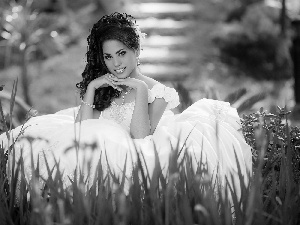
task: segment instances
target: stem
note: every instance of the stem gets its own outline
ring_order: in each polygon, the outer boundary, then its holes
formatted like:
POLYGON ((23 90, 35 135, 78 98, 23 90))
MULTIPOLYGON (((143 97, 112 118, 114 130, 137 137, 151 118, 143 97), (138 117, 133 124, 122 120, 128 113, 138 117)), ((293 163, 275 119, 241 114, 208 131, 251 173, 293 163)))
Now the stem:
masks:
POLYGON ((21 50, 21 62, 20 62, 22 81, 22 87, 25 101, 28 105, 32 105, 31 102, 31 100, 29 94, 29 88, 28 75, 27 58, 27 48, 23 49, 25 50, 21 50))
POLYGON ((286 0, 282 0, 282 4, 281 17, 281 36, 284 37, 286 36, 286 0))

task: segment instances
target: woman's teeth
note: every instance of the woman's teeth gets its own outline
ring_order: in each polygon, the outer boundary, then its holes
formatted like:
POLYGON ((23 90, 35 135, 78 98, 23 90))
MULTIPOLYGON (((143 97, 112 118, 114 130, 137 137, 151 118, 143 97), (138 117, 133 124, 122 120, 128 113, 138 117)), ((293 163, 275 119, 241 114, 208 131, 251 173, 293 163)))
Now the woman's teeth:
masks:
POLYGON ((123 73, 125 69, 126 68, 121 68, 123 69, 119 69, 115 70, 118 74, 123 73))

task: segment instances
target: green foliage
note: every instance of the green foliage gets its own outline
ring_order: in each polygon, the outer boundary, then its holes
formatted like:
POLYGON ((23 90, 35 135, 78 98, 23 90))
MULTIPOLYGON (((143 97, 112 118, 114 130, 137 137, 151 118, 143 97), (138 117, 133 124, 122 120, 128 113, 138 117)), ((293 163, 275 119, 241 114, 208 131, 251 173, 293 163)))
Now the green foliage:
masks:
MULTIPOLYGON (((287 115, 291 113, 284 108, 278 107, 278 114, 273 114, 265 112, 262 108, 259 112, 253 113, 248 115, 244 115, 242 120, 243 130, 244 136, 247 142, 253 149, 254 165, 257 163, 257 158, 260 151, 262 147, 266 147, 265 158, 265 165, 262 172, 265 176, 269 176, 271 171, 271 167, 273 167, 274 171, 280 172, 281 161, 284 156, 289 152, 291 157, 292 174, 294 180, 298 185, 300 182, 300 148, 299 150, 300 142, 300 129, 297 127, 289 127, 287 117, 287 115), (265 131, 263 133, 259 133, 258 134, 256 130, 260 127, 265 131), (269 141, 265 142, 265 139, 269 141)), ((270 181, 273 177, 266 178, 270 181)))
MULTIPOLYGON (((264 99, 268 95, 264 92, 252 94, 253 93, 248 93, 249 91, 245 88, 241 88, 234 91, 223 98, 221 98, 217 90, 216 90, 212 88, 204 88, 204 91, 203 98, 219 100, 223 101, 228 102, 238 110, 236 111, 240 114, 244 113, 248 111, 258 102, 264 99)), ((178 83, 174 83, 173 85, 177 92, 178 92, 181 104, 180 103, 179 110, 180 112, 184 111, 186 108, 193 104, 193 101, 189 91, 182 84, 178 83)))
POLYGON ((180 102, 181 103, 179 107, 180 107, 179 111, 181 112, 191 105, 193 104, 193 102, 188 89, 183 86, 180 82, 178 82, 173 84, 174 87, 178 93, 179 94, 180 102))
POLYGON ((32 5, 32 1, 28 0, 17 2, 13 1, 8 3, 3 3, 3 7, 0 8, 0 40, 2 51, 0 62, 3 61, 0 66, 7 66, 12 63, 18 63, 20 59, 19 58, 20 52, 26 50, 26 57, 31 60, 42 59, 46 58, 55 54, 61 53, 67 46, 77 41, 79 37, 79 32, 81 29, 65 15, 53 14, 42 12, 35 9, 32 5))
POLYGON ((262 4, 252 4, 247 7, 240 20, 229 23, 222 23, 213 38, 214 41, 220 49, 223 56, 224 60, 233 65, 249 71, 251 76, 260 79, 287 79, 291 77, 292 68, 289 50, 290 44, 290 36, 282 37, 280 34, 279 11, 268 7, 262 4))
POLYGON ((259 112, 244 116, 243 121, 243 132, 246 140, 253 149, 253 162, 256 174, 260 174, 260 186, 261 190, 260 197, 261 204, 260 208, 264 210, 264 213, 267 218, 268 223, 273 224, 299 224, 299 219, 300 211, 294 208, 299 208, 299 182, 300 162, 299 158, 300 130, 298 127, 289 127, 288 115, 290 112, 283 108, 278 107, 278 114, 272 114, 264 112, 262 108, 259 112))
POLYGON ((22 88, 25 101, 27 104, 31 105, 31 100, 29 92, 30 80, 30 76, 28 73, 28 64, 31 60, 42 59, 61 52, 67 44, 75 40, 71 38, 74 33, 72 35, 64 36, 65 30, 72 31, 75 24, 64 18, 63 21, 61 16, 47 14, 36 11, 32 6, 33 1, 28 0, 17 2, 12 2, 4 4, 5 7, 0 8, 0 39, 3 51, 0 50, 0 66, 8 66, 11 62, 19 64, 21 71, 22 88), (1 61, 5 62, 1 65, 1 61))

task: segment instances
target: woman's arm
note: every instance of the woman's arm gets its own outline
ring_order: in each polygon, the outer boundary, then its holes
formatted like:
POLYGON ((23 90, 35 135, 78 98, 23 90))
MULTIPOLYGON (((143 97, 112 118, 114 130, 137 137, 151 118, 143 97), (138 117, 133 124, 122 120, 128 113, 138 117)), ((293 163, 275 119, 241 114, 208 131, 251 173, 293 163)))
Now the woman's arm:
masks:
POLYGON ((148 109, 148 88, 145 82, 139 82, 139 85, 137 85, 136 89, 135 106, 131 122, 130 128, 131 134, 134 138, 138 139, 140 138, 144 138, 150 134, 150 121, 148 109))
MULTIPOLYGON (((83 103, 81 103, 81 105, 75 121, 75 122, 79 122, 85 120, 94 118, 93 117, 93 108, 83 103)), ((84 97, 83 101, 91 105, 93 105, 94 100, 95 90, 91 85, 89 85, 86 91, 86 93, 84 97)))
POLYGON ((97 78, 90 82, 87 88, 83 101, 87 103, 87 104, 82 103, 79 111, 76 118, 75 122, 78 122, 89 119, 93 119, 94 117, 93 115, 95 110, 90 106, 88 105, 93 105, 94 103, 94 98, 96 89, 106 86, 110 86, 118 90, 122 90, 114 84, 112 82, 110 78, 111 74, 106 74, 102 76, 97 78))
POLYGON ((164 112, 166 108, 168 103, 162 98, 157 98, 159 99, 155 99, 153 103, 149 104, 149 114, 151 127, 150 132, 150 134, 153 134, 164 112))
POLYGON ((135 139, 136 138, 143 138, 151 134, 153 134, 168 104, 164 98, 158 98, 154 100, 155 101, 150 104, 148 104, 148 88, 146 84, 146 91, 141 94, 137 91, 135 108, 131 124, 131 132, 135 139), (137 132, 140 136, 133 134, 133 132, 137 132))
POLYGON ((110 78, 110 79, 114 85, 123 85, 134 88, 136 92, 135 101, 135 106, 132 117, 130 126, 130 130, 132 137, 137 139, 144 138, 154 132, 159 121, 161 117, 167 106, 167 102, 163 99, 156 99, 149 107, 148 100, 148 85, 144 81, 133 78, 120 79, 114 76, 110 78))
POLYGON ((147 84, 143 81, 135 78, 130 78, 130 77, 123 79, 118 78, 114 76, 112 76, 109 78, 113 85, 119 86, 124 85, 131 88, 135 89, 135 105, 131 121, 130 128, 130 132, 133 138, 138 139, 144 138, 149 135, 151 131, 149 114, 148 105, 148 88, 147 84))
POLYGON ((151 125, 151 129, 150 133, 152 134, 154 133, 156 128, 160 121, 162 116, 166 109, 171 109, 177 107, 180 103, 178 94, 174 88, 167 87, 157 82, 152 86, 151 91, 150 102, 152 101, 148 108, 149 108, 149 113, 151 125))

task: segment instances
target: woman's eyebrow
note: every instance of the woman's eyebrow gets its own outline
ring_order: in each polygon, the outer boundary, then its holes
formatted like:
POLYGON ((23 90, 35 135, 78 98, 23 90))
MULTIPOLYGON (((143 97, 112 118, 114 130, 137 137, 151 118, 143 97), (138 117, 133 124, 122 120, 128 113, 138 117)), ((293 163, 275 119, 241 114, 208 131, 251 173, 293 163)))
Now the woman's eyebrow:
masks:
MULTIPOLYGON (((123 50, 125 49, 121 49, 117 51, 116 54, 118 54, 123 50)), ((102 53, 105 55, 111 55, 108 53, 102 53)))
POLYGON ((117 51, 116 54, 120 53, 122 50, 125 50, 123 49, 121 49, 117 51))

